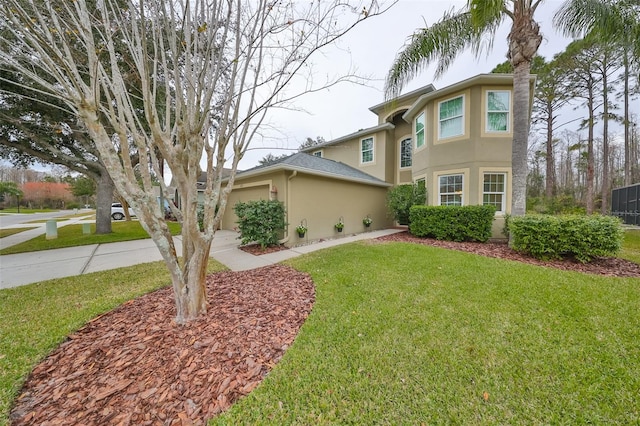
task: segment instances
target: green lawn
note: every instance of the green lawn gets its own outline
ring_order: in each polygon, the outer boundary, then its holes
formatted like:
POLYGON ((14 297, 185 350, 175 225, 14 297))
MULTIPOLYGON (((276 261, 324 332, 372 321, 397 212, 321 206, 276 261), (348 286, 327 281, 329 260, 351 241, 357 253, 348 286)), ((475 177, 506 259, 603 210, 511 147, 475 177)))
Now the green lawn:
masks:
MULTIPOLYGON (((289 261, 291 265, 312 275, 317 291, 315 307, 289 351, 258 388, 211 424, 635 424, 640 416, 640 279, 601 277, 534 266, 431 247, 403 243, 375 244, 361 242, 320 251, 289 261)), ((169 279, 162 261, 0 291, 0 425, 6 425, 9 407, 30 369, 69 334, 94 317, 127 300, 167 284, 169 279)), ((625 240, 625 250, 633 250, 634 238, 625 240)))
POLYGON ((640 230, 629 230, 629 229, 625 231, 623 246, 619 257, 630 260, 636 263, 640 263, 640 230))
MULTIPOLYGON (((24 380, 33 367, 64 340, 67 335, 76 330, 91 319, 116 307, 124 302, 151 291, 170 284, 169 274, 164 262, 155 262, 68 278, 58 279, 11 289, 0 290, 0 425, 8 425, 8 414, 11 403, 16 396, 24 380)), ((224 269, 223 265, 211 260, 208 268, 212 272, 224 269)))
POLYGON ((636 424, 640 416, 640 279, 608 278, 533 266, 425 246, 400 243, 377 245, 358 243, 313 253, 290 262, 293 266, 311 274, 317 287, 317 300, 313 310, 292 347, 260 387, 212 424, 559 424, 636 424))
POLYGON ((57 222, 65 221, 69 219, 80 218, 87 218, 87 220, 91 220, 91 218, 95 221, 95 213, 89 211, 81 213, 72 214, 49 219, 43 219, 30 221, 25 223, 33 224, 40 223, 45 223, 51 220, 55 220, 57 222))
POLYGON ((28 230, 32 229, 34 228, 9 228, 5 229, 0 229, 0 238, 1 238, 15 234, 28 230))
POLYGON ((55 212, 59 210, 49 209, 30 209, 22 207, 20 207, 20 211, 18 213, 18 208, 16 207, 10 207, 12 208, 7 208, 0 210, 0 213, 16 213, 27 214, 38 213, 55 212))
MULTIPOLYGON (((47 241, 44 234, 26 242, 0 250, 0 255, 11 254, 67 247, 114 242, 125 241, 149 238, 149 236, 144 230, 138 221, 120 221, 112 223, 112 233, 108 234, 98 235, 94 234, 95 230, 95 224, 91 224, 91 234, 83 234, 81 224, 68 225, 63 227, 58 228, 58 238, 47 241)), ((169 222, 168 225, 173 235, 180 234, 180 225, 175 222, 169 222)))

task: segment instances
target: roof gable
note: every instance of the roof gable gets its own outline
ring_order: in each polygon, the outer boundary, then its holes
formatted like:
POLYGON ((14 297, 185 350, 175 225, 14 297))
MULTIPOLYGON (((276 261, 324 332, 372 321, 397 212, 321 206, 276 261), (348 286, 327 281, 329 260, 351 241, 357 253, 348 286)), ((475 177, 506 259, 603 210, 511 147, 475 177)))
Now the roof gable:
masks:
POLYGON ((303 152, 300 152, 265 165, 261 165, 242 172, 238 172, 235 178, 240 178, 282 170, 293 170, 315 175, 363 183, 380 186, 392 186, 386 182, 343 163, 307 154, 303 152))
POLYGON ((395 105, 403 105, 407 101, 412 99, 437 90, 433 84, 429 84, 427 85, 407 93, 373 106, 368 109, 377 115, 378 115, 386 109, 395 105))
MULTIPOLYGON (((403 119, 411 124, 412 119, 420 112, 429 101, 447 95, 478 85, 513 85, 513 74, 489 73, 491 74, 479 74, 441 89, 435 90, 420 96, 410 108, 403 114, 403 119)), ((536 75, 531 75, 529 79, 531 85, 535 85, 536 75)))
POLYGON ((300 152, 305 152, 316 151, 324 147, 340 143, 372 134, 380 131, 391 130, 395 128, 394 124, 388 123, 385 123, 369 128, 359 130, 359 131, 328 141, 324 143, 305 148, 300 152))

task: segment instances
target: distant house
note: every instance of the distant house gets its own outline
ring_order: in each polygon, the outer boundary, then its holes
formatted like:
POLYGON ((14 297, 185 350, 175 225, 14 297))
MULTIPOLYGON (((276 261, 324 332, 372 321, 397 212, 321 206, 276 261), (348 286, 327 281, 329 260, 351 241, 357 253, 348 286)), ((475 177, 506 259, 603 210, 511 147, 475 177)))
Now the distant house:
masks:
MULTIPOLYGON (((373 220, 372 230, 392 226, 384 201, 389 188, 400 184, 422 182, 427 188, 427 205, 463 205, 492 204, 497 209, 492 236, 500 238, 505 216, 511 210, 511 152, 513 133, 513 76, 509 74, 482 74, 438 90, 430 85, 369 108, 378 118, 378 125, 305 149, 299 153, 270 164, 237 173, 222 225, 223 230, 237 226, 233 208, 236 202, 260 199, 278 199, 285 204, 289 226, 285 234, 286 245, 296 245, 295 227, 304 220, 310 230, 305 238, 318 239, 336 236, 334 225, 341 217, 345 223, 344 233, 364 232, 362 220, 368 214, 373 220)), ((532 95, 536 78, 532 76, 530 82, 532 95)))

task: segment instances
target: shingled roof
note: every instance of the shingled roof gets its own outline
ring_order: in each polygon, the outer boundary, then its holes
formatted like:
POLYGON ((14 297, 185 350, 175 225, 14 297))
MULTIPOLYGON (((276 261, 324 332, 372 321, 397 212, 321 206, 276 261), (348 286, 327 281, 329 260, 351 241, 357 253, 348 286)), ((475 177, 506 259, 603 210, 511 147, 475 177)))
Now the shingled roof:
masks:
POLYGON ((379 186, 393 186, 384 181, 343 163, 303 153, 297 153, 290 156, 276 160, 270 163, 252 168, 242 172, 238 172, 236 178, 246 177, 270 172, 280 170, 289 170, 327 177, 369 184, 379 186))

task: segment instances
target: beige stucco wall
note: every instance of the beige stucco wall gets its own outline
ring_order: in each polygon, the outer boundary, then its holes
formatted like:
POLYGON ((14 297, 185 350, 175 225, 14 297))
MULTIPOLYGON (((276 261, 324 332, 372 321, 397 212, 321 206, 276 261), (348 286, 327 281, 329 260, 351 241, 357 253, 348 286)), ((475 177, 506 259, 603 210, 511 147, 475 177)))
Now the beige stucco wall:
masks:
POLYGON ((245 202, 254 200, 275 198, 284 203, 288 225, 287 230, 283 236, 287 246, 293 246, 308 241, 341 236, 390 227, 392 223, 387 214, 386 205, 386 195, 389 188, 329 178, 297 172, 282 170, 249 178, 238 177, 229 198, 228 206, 222 221, 221 229, 234 229, 237 225, 237 218, 232 207, 239 201, 245 202), (304 220, 309 230, 304 238, 299 238, 295 229, 304 220), (346 226, 341 234, 336 231, 334 225, 342 217, 346 226), (374 220, 372 226, 366 229, 361 220, 368 215, 374 220), (272 192, 275 187, 277 193, 272 192))
POLYGON ((372 219, 373 223, 369 230, 383 229, 393 225, 388 217, 386 207, 386 196, 388 188, 357 183, 299 173, 289 181, 290 197, 288 201, 288 217, 290 237, 289 245, 294 245, 305 241, 363 232, 367 230, 362 223, 362 219, 369 214, 372 219), (302 221, 306 221, 308 232, 302 240, 295 234, 295 227, 302 221), (345 224, 343 233, 337 233, 333 225, 342 217, 345 224))
POLYGON ((389 164, 392 164, 393 160, 390 156, 393 156, 393 132, 385 130, 381 130, 333 145, 324 146, 321 150, 323 158, 341 162, 355 168, 357 168, 370 175, 387 182, 393 182, 392 178, 393 174, 389 170, 389 164), (374 157, 371 163, 361 163, 361 141, 373 136, 374 142, 374 157))
POLYGON ((245 202, 255 200, 268 200, 274 198, 280 199, 286 197, 286 178, 284 172, 281 171, 264 176, 258 176, 247 178, 237 178, 232 191, 229 195, 227 206, 221 225, 221 229, 234 229, 237 225, 237 217, 234 211, 235 204, 239 202, 245 202))
MULTIPOLYGON (((427 183, 427 205, 439 205, 439 176, 453 174, 463 174, 463 205, 483 204, 483 173, 505 173, 507 181, 505 200, 506 213, 510 213, 512 186, 511 153, 512 143, 512 123, 513 117, 511 113, 509 131, 502 133, 490 133, 486 131, 486 91, 491 90, 506 90, 512 92, 512 85, 483 85, 479 84, 469 87, 463 87, 459 90, 450 92, 445 95, 431 99, 412 117, 413 121, 418 114, 425 111, 425 145, 417 150, 414 145, 412 173, 414 181, 420 178, 425 178, 427 183), (438 129, 438 107, 439 103, 460 96, 464 96, 464 135, 447 138, 439 138, 438 129)), ((503 238, 504 214, 497 213, 492 230, 492 238, 503 238)), ((412 134, 416 131, 412 122, 412 134)), ((513 108, 513 94, 511 104, 513 108)))

